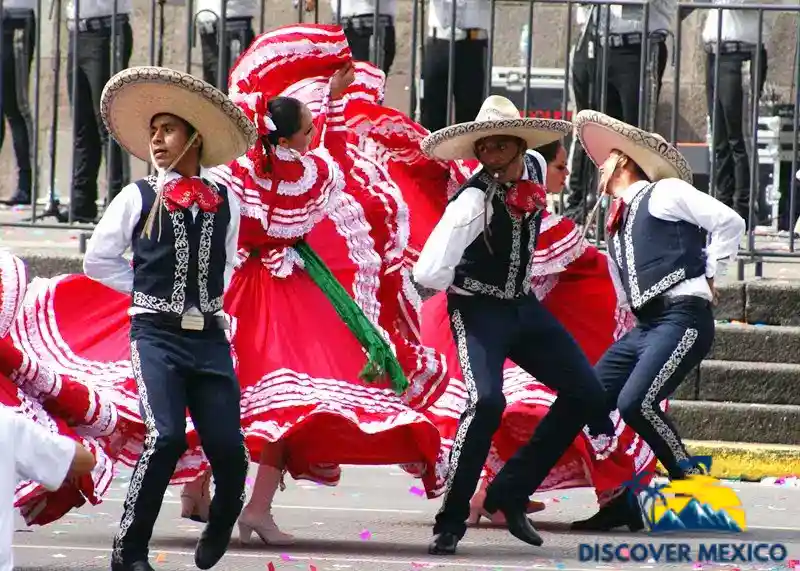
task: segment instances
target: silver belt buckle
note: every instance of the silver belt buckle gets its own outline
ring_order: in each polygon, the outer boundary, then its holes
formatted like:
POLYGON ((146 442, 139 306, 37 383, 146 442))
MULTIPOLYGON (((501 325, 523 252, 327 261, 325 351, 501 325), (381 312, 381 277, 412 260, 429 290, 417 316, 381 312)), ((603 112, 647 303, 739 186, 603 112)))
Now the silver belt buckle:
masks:
POLYGON ((185 330, 198 331, 204 330, 205 320, 202 314, 194 308, 192 308, 182 315, 181 320, 181 329, 185 330))

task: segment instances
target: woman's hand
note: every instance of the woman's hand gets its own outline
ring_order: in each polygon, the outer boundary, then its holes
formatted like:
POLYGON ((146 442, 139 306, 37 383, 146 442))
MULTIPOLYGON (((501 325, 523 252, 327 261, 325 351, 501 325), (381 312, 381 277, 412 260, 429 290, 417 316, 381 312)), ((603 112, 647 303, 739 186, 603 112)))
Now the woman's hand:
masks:
POLYGON ((345 89, 353 83, 355 79, 355 65, 350 61, 337 71, 333 76, 331 84, 331 99, 335 100, 341 98, 342 95, 345 89))

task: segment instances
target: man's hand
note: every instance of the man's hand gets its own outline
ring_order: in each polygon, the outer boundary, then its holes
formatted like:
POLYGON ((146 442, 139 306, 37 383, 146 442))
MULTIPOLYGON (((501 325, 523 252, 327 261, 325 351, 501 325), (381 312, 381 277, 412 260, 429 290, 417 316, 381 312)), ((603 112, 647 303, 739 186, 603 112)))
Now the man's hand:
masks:
POLYGON ((342 95, 345 89, 353 83, 355 79, 355 68, 353 63, 349 62, 337 71, 333 76, 331 84, 331 99, 334 100, 339 99, 342 95))
POLYGON ((707 282, 709 286, 710 290, 712 294, 712 305, 716 306, 719 301, 719 295, 718 291, 715 287, 714 282, 714 277, 710 278, 707 278, 707 282))
POLYGON ((305 11, 308 12, 314 12, 316 9, 316 0, 305 0, 305 11))

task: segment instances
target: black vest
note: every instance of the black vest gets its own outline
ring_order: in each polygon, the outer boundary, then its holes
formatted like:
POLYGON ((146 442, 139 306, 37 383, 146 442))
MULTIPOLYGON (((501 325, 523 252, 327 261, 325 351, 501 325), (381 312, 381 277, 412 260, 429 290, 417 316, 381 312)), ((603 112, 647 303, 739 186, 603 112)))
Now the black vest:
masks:
POLYGON ((195 307, 204 314, 214 314, 222 309, 226 260, 226 238, 230 217, 230 208, 227 198, 227 189, 217 184, 217 188, 223 199, 216 213, 199 211, 194 220, 190 209, 178 209, 170 213, 165 206, 159 209, 161 237, 158 241, 159 219, 155 219, 150 239, 140 235, 156 198, 156 178, 151 176, 136 182, 142 197, 142 213, 134 230, 132 242, 134 279, 133 286, 133 306, 173 314, 182 314, 190 307, 195 307))
POLYGON ((686 221, 672 222, 653 217, 649 211, 649 203, 655 184, 651 184, 636 195, 629 206, 626 218, 620 229, 608 243, 609 253, 619 269, 623 287, 633 310, 639 309, 654 298, 664 293, 683 281, 705 275, 706 259, 705 252, 707 233, 704 229, 686 221))
MULTIPOLYGON (((496 183, 488 173, 482 169, 465 183, 452 200, 456 199, 463 190, 469 187, 476 187, 488 195, 494 188, 494 193, 491 200, 493 213, 488 226, 488 234, 484 231, 468 246, 456 268, 453 285, 465 291, 506 299, 511 299, 529 294, 531 290, 531 272, 534 252, 541 222, 542 211, 537 211, 524 218, 511 213, 505 203, 506 188, 496 183)), ((526 153, 525 162, 529 180, 542 184, 544 178, 538 160, 526 153)))

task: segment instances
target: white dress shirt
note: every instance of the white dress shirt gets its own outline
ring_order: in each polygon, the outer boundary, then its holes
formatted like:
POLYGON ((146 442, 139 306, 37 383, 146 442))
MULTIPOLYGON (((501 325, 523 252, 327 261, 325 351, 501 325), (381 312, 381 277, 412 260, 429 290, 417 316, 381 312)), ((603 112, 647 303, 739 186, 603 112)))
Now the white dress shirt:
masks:
MULTIPOLYGON (((724 10, 722 20, 721 41, 735 41, 747 43, 754 45, 758 43, 758 12, 754 10, 724 10)), ((713 9, 708 11, 703 30, 702 37, 704 43, 716 43, 720 10, 713 9)), ((745 0, 713 0, 713 4, 728 5, 745 4, 745 0)), ((767 18, 763 19, 763 29, 762 42, 766 44, 770 30, 767 18)))
POLYGON ((31 480, 42 484, 46 489, 54 491, 59 489, 67 475, 76 452, 75 442, 69 438, 53 433, 31 420, 0 406, 0 448, 2 455, 0 462, 0 571, 12 571, 13 567, 12 545, 14 530, 14 503, 15 488, 20 481, 31 480))
MULTIPOLYGON (((260 0, 227 0, 226 15, 226 20, 233 18, 254 18, 260 14, 260 0)), ((215 24, 221 18, 222 0, 195 0, 194 7, 198 22, 215 24)))
MULTIPOLYGON (((136 183, 128 185, 112 200, 95 229, 88 243, 83 263, 84 272, 87 276, 116 290, 128 294, 132 293, 134 272, 130 261, 124 257, 125 252, 131 247, 134 230, 141 217, 142 205, 141 193, 136 183)), ((224 286, 227 291, 233 272, 238 248, 238 237, 240 221, 240 210, 237 198, 230 190, 227 195, 230 211, 230 220, 226 235, 226 266, 224 280, 224 286)), ((208 170, 201 168, 200 177, 213 185, 213 178, 208 170)), ((132 307, 128 314, 152 312, 146 309, 132 307)), ((174 180, 181 176, 173 171, 167 174, 166 182, 174 180)), ((199 211, 198 204, 193 204, 190 210, 195 219, 199 211)), ((156 222, 152 232, 157 232, 158 226, 156 222)))
MULTIPOLYGON (((342 18, 365 15, 373 15, 375 12, 375 0, 330 0, 332 13, 335 17, 341 1, 341 12, 340 14, 342 18)), ((396 9, 396 0, 379 0, 379 14, 395 17, 397 12, 396 9)))
MULTIPOLYGON (((725 274, 728 262, 735 260, 745 229, 745 221, 735 211, 714 198, 698 190, 689 184, 677 178, 660 180, 653 188, 649 202, 649 214, 664 221, 685 221, 703 228, 710 234, 710 240, 705 251, 707 256, 705 276, 685 280, 666 292, 667 296, 697 296, 712 301, 713 296, 706 279, 725 274)), ((651 184, 645 181, 639 181, 625 190, 621 196, 625 204, 629 206, 636 195, 651 184)), ((610 263, 612 278, 623 305, 629 303, 621 286, 621 280, 616 263, 610 263)))
MULTIPOLYGON (((617 5, 610 7, 611 12, 608 22, 610 34, 621 34, 643 32, 643 6, 617 5)), ((658 30, 670 30, 672 19, 677 9, 677 0, 649 0, 648 34, 658 30)), ((599 5, 595 11, 597 15, 596 24, 599 36, 604 37, 606 29, 606 15, 608 11, 608 6, 601 7, 599 5)), ((591 13, 591 7, 585 6, 578 6, 576 18, 578 24, 583 27, 588 24, 589 17, 591 13)))
MULTIPOLYGON (((79 5, 79 19, 83 20, 88 18, 105 17, 113 16, 115 0, 80 0, 79 5)), ((129 14, 132 10, 132 0, 116 0, 117 4, 117 14, 129 14)), ((75 7, 74 0, 68 0, 66 8, 66 16, 68 20, 74 20, 75 16, 75 7)))
MULTIPOLYGON (((456 18, 455 27, 462 30, 475 28, 488 30, 491 22, 491 5, 489 0, 456 0, 456 18)), ((430 0, 428 7, 428 27, 438 29, 444 33, 452 26, 451 20, 453 0, 430 0)), ((443 39, 450 37, 446 35, 443 39)))
MULTIPOLYGON (((486 210, 486 222, 490 221, 493 214, 491 202, 487 204, 485 193, 476 187, 468 187, 463 190, 455 200, 448 204, 442 218, 437 224, 427 240, 413 269, 414 280, 423 287, 436 290, 445 290, 451 287, 455 276, 455 268, 461 260, 465 249, 480 236, 484 229, 484 210, 486 210)), ((526 151, 539 161, 541 171, 546 179, 547 165, 541 154, 535 151, 526 151)), ((530 178, 526 167, 521 180, 526 180, 530 178)), ((459 289, 453 288, 456 293, 470 295, 459 289)))

